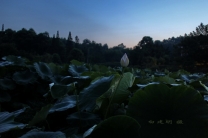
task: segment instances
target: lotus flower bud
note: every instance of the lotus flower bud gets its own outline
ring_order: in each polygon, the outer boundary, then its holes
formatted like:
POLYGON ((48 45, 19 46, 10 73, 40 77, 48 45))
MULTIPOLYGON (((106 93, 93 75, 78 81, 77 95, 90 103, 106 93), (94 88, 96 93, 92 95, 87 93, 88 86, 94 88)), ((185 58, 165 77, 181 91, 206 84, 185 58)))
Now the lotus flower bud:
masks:
POLYGON ((121 59, 120 63, 122 67, 127 67, 129 63, 129 60, 126 53, 125 53, 121 59))

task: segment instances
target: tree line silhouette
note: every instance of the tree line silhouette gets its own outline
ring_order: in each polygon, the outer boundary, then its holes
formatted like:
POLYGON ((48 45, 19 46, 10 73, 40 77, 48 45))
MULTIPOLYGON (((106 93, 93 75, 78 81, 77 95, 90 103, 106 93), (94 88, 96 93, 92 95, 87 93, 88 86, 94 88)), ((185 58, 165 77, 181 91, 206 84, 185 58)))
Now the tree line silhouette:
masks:
POLYGON ((206 67, 208 64, 208 60, 207 56, 208 52, 208 26, 201 23, 196 29, 195 31, 189 33, 182 36, 165 39, 163 41, 157 40, 154 41, 150 36, 144 36, 135 46, 131 48, 127 47, 122 43, 116 46, 110 47, 106 44, 97 43, 88 39, 84 39, 82 43, 79 40, 78 36, 75 36, 73 41, 71 32, 69 32, 68 38, 59 38, 59 31, 57 31, 57 34, 50 37, 48 32, 45 32, 37 34, 33 28, 28 30, 24 28, 18 31, 15 31, 11 29, 4 29, 4 25, 2 25, 2 29, 0 32, 0 57, 11 55, 21 56, 27 58, 32 61, 53 62, 57 64, 62 64, 69 63, 73 59, 88 63, 95 64, 102 64, 112 66, 120 66, 119 63, 120 59, 124 53, 127 53, 130 61, 130 66, 142 68, 166 68, 170 70, 179 69, 181 68, 190 70, 191 69, 201 67, 206 67))

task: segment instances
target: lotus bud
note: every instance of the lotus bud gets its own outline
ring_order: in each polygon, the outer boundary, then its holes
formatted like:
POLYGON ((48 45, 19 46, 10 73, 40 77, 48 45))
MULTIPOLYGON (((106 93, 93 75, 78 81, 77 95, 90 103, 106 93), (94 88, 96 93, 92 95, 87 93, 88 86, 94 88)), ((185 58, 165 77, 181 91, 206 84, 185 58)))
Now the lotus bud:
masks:
POLYGON ((129 60, 126 53, 125 53, 121 59, 120 63, 122 67, 127 67, 129 63, 129 60))

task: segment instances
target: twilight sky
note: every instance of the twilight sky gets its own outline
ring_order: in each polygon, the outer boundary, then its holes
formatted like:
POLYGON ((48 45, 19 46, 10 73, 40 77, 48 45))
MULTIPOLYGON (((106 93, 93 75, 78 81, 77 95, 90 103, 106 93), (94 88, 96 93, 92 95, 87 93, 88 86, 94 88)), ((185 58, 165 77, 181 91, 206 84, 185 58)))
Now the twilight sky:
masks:
POLYGON ((32 28, 38 33, 48 31, 51 37, 59 30, 59 36, 67 38, 69 31, 71 31, 73 39, 77 35, 81 41, 86 38, 103 44, 107 43, 111 47, 123 43, 128 47, 133 47, 141 40, 143 36, 149 36, 153 38, 153 40, 162 40, 173 36, 175 37, 193 32, 200 23, 208 24, 208 20, 207 16, 208 12, 208 0, 0 0, 0 25, 4 24, 5 29, 10 28, 17 31, 23 28, 29 29, 32 28))

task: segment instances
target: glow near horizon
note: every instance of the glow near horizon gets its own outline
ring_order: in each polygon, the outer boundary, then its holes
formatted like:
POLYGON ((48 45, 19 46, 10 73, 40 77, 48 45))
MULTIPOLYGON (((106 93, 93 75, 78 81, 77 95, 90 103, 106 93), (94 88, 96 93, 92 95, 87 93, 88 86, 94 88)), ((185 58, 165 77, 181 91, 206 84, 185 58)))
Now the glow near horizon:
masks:
POLYGON ((32 0, 27 1, 25 0, 0 0, 0 24, 4 24, 5 29, 10 28, 17 31, 23 28, 27 29, 32 28, 38 33, 47 31, 51 36, 58 31, 61 38, 62 37, 67 38, 69 31, 72 33, 73 40, 77 34, 81 43, 83 39, 95 40, 98 43, 107 44, 111 47, 122 43, 128 47, 133 47, 145 36, 149 36, 153 38, 153 40, 160 40, 167 39, 172 36, 176 37, 194 31, 197 26, 201 23, 208 24, 208 18, 205 16, 208 11, 207 4, 208 6, 208 0, 134 0, 130 1, 122 0, 107 0, 103 1, 99 0, 64 0, 60 1, 52 0, 44 0, 40 1, 32 0))

